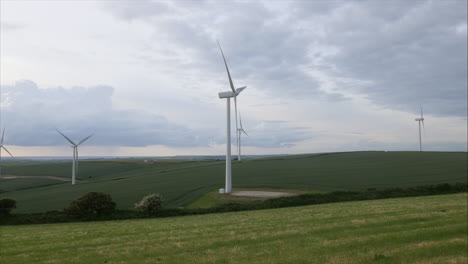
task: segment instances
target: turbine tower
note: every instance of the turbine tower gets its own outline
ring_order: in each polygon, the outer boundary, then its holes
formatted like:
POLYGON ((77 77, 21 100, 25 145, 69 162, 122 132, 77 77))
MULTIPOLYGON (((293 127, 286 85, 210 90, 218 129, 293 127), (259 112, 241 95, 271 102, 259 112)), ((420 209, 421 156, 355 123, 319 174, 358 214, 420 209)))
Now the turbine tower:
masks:
POLYGON ((243 128, 242 124, 240 110, 239 112, 239 124, 241 126, 237 129, 238 143, 238 159, 240 162, 241 158, 241 134, 243 133, 248 136, 248 135, 244 129, 243 128))
POLYGON ((230 115, 230 98, 234 98, 235 107, 236 125, 236 135, 238 130, 237 121, 237 102, 236 98, 246 87, 246 86, 239 88, 235 89, 227 64, 224 54, 218 40, 218 45, 220 49, 226 69, 230 85, 231 91, 227 91, 218 93, 219 99, 226 99, 227 113, 227 133, 226 156, 226 169, 225 186, 224 193, 232 193, 231 163, 231 129, 230 124, 231 126, 230 115))
POLYGON ((422 107, 421 108, 421 116, 420 118, 416 118, 415 121, 417 121, 419 125, 419 151, 422 152, 422 148, 421 133, 421 122, 424 129, 424 121, 422 107))
MULTIPOLYGON (((2 155, 1 154, 3 148, 12 158, 13 156, 3 144, 4 138, 5 129, 4 127, 2 134, 0 142, 0 164, 1 162, 2 155)), ((1 175, 1 166, 0 168, 0 177, 1 175)))
POLYGON ((92 136, 94 135, 92 134, 78 142, 78 144, 75 143, 61 132, 57 129, 58 134, 59 133, 67 140, 71 143, 71 147, 73 148, 73 152, 72 171, 72 185, 76 184, 75 183, 75 179, 78 169, 78 146, 84 142, 92 136))

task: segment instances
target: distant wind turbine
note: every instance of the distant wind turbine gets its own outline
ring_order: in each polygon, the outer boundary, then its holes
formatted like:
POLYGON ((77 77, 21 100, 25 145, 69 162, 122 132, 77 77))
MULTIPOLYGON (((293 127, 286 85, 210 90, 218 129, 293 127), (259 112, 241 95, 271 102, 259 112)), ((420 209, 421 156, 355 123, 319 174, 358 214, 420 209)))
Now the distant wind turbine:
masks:
POLYGON ((241 115, 239 111, 239 120, 240 126, 237 130, 238 142, 238 159, 240 162, 241 158, 241 134, 243 133, 248 136, 248 135, 244 129, 243 128, 242 124, 241 115))
POLYGON ((227 134, 226 165, 226 176, 224 193, 231 193, 232 191, 231 165, 231 133, 230 122, 231 124, 230 117, 230 98, 234 98, 235 105, 236 127, 236 135, 238 127, 237 120, 237 102, 236 98, 246 87, 246 86, 239 88, 235 89, 227 64, 226 60, 219 41, 218 40, 218 45, 220 49, 226 69, 230 85, 231 91, 227 91, 218 93, 219 98, 224 99, 225 97, 227 104, 227 134))
POLYGON ((420 118, 416 118, 415 121, 418 121, 419 127, 419 151, 422 152, 422 148, 421 133, 421 122, 424 129, 424 124, 423 111, 421 106, 421 116, 420 118))
MULTIPOLYGON (((2 155, 1 153, 3 148, 12 158, 13 156, 3 144, 4 140, 5 129, 4 127, 2 134, 0 142, 0 164, 1 162, 2 155)), ((1 175, 1 165, 0 167, 0 177, 1 175)))
POLYGON ((73 186, 75 183, 75 179, 78 169, 78 146, 85 142, 88 139, 92 136, 94 135, 92 134, 78 142, 78 144, 75 143, 61 132, 57 129, 58 134, 59 133, 66 139, 71 143, 71 147, 73 148, 73 153, 72 172, 72 182, 73 186))

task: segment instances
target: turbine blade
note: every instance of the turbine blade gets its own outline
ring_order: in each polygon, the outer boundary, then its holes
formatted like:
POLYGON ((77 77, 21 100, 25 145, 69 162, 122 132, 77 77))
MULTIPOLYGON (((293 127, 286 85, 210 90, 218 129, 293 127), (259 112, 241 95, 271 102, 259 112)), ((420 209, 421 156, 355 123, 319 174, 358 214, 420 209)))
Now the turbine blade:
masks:
POLYGON ((76 144, 70 139, 57 129, 55 130, 59 133, 73 145, 76 146, 76 144))
POLYGON ((9 149, 5 149, 7 148, 3 146, 0 147, 3 148, 11 157, 15 157, 7 150, 9 149))
POLYGON ((234 94, 236 94, 236 92, 234 88, 233 82, 229 71, 225 57, 222 49, 220 44, 218 40, 217 41, 218 45, 222 54, 222 55, 224 62, 227 72, 230 84, 230 86, 234 94))
POLYGON ((4 127, 2 134, 0 145, 3 146, 4 137, 5 129, 4 127))
POLYGON ((240 129, 243 129, 241 115, 240 110, 239 113, 239 119, 240 125, 240 129))
POLYGON ((423 129, 424 137, 428 136, 426 134, 426 132, 424 124, 424 120, 422 120, 423 129))
POLYGON ((81 140, 77 145, 78 146, 94 135, 95 134, 92 134, 87 137, 81 140))
POLYGON ((236 94, 236 96, 239 95, 245 88, 246 90, 247 86, 242 86, 244 87, 236 88, 235 96, 236 94))
POLYGON ((243 130, 241 115, 240 110, 239 113, 239 117, 240 125, 240 129, 239 130, 248 136, 248 135, 244 129, 243 130))
POLYGON ((426 136, 425 128, 423 114, 423 110, 421 105, 421 121, 422 123, 424 136, 426 136))

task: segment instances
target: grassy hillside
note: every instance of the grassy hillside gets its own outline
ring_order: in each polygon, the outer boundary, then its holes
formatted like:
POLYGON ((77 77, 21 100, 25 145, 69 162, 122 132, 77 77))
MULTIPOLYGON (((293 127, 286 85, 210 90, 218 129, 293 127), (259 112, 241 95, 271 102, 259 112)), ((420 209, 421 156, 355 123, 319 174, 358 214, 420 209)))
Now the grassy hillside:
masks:
MULTIPOLYGON (((262 187, 327 191, 336 190, 359 190, 371 188, 407 187, 425 184, 467 182, 467 153, 427 152, 351 152, 347 153, 312 154, 251 160, 233 163, 233 188, 250 187, 258 188, 262 187)), ((58 182, 51 185, 15 191, 10 188, 0 195, 17 199, 18 203, 17 212, 37 212, 64 208, 71 200, 91 191, 101 191, 110 193, 120 208, 129 208, 147 194, 157 192, 162 194, 167 200, 167 206, 186 206, 208 192, 224 186, 224 161, 181 161, 175 162, 163 161, 158 164, 145 164, 133 161, 121 162, 99 161, 92 162, 80 162, 79 178, 80 183, 74 186, 69 183, 58 182)), ((22 175, 49 175, 69 177, 71 163, 56 163, 34 164, 22 166, 6 166, 3 173, 22 175)))
POLYGON ((467 193, 461 194, 340 203, 280 209, 158 219, 141 220, 1 227, 2 239, 9 243, 2 243, 2 261, 6 263, 188 263, 424 263, 467 263, 467 193))

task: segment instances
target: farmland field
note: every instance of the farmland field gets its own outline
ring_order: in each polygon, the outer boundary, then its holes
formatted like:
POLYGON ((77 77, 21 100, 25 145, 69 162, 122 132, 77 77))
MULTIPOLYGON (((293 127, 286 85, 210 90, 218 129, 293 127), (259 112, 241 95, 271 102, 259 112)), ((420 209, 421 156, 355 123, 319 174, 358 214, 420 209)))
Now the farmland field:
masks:
MULTIPOLYGON (((348 152, 299 155, 249 160, 233 163, 233 188, 270 188, 297 189, 309 191, 361 190, 369 188, 383 189, 393 187, 408 187, 429 184, 467 182, 467 152, 348 152)), ((81 161, 79 167, 78 184, 73 186, 68 182, 58 181, 35 185, 34 179, 11 182, 0 180, 0 197, 10 197, 16 199, 19 207, 13 212, 37 212, 62 209, 72 200, 90 191, 102 191, 110 194, 120 209, 130 208, 144 196, 151 193, 161 193, 167 200, 167 206, 172 207, 188 206, 203 195, 224 186, 224 161, 208 160, 187 161, 181 160, 176 161, 164 160, 156 164, 146 164, 137 159, 125 160, 81 161)), ((2 173, 16 175, 56 176, 66 178, 70 178, 71 162, 12 162, 2 166, 2 173)))
POLYGON ((0 226, 2 237, 2 263, 191 263, 429 263, 458 263, 467 264, 467 193, 459 194, 351 202, 267 210, 157 219, 18 226, 0 226))

